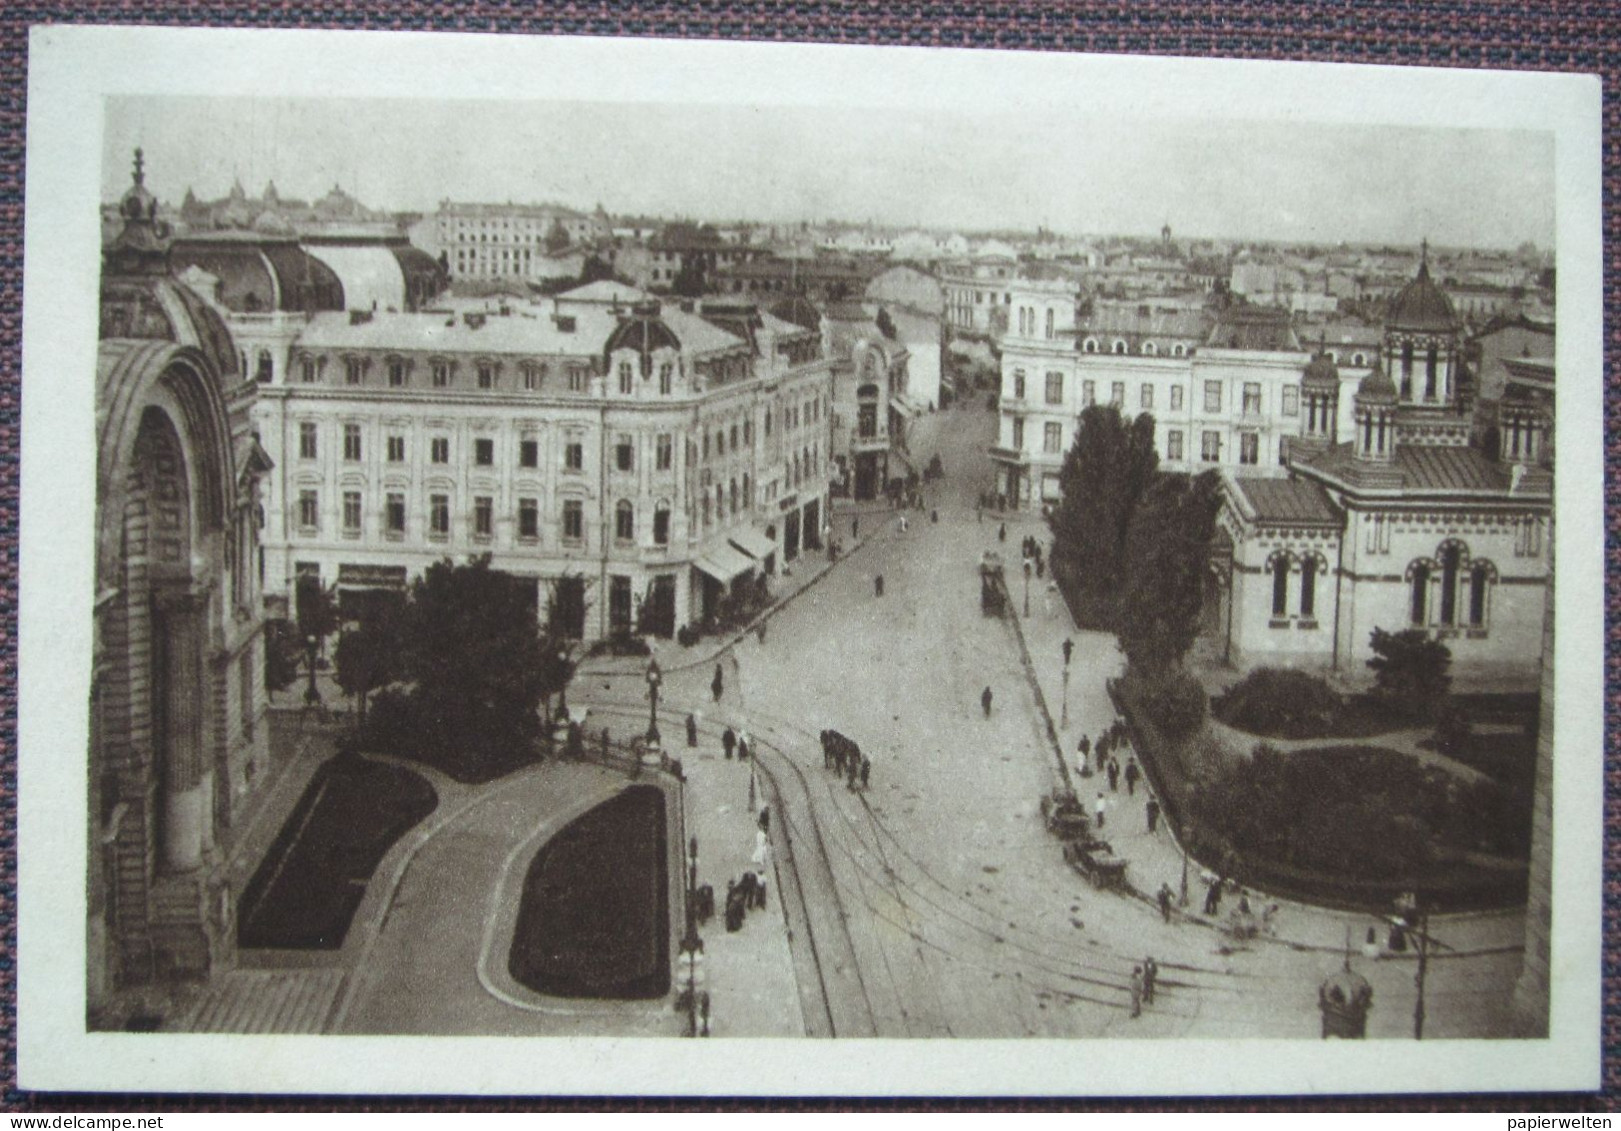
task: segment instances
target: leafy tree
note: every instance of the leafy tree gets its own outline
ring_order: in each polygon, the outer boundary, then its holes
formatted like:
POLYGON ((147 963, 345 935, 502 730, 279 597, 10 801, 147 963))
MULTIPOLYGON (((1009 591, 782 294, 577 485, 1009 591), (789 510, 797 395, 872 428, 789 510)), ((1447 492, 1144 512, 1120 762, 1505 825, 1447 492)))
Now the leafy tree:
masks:
POLYGON ((1144 413, 1127 425, 1113 405, 1093 405, 1082 411, 1080 428, 1060 470, 1060 500, 1050 513, 1049 524, 1054 536, 1053 561, 1063 577, 1093 598, 1112 603, 1119 594, 1127 530, 1140 498, 1157 474, 1158 456, 1153 444, 1154 419, 1144 413))
POLYGON ((897 338, 898 331, 893 320, 885 308, 880 307, 875 318, 875 324, 882 335, 887 339, 893 340, 897 338))
POLYGON ((1190 481, 1181 477, 1161 476, 1145 493, 1132 516, 1125 557, 1125 579, 1121 593, 1118 629, 1120 644, 1132 667, 1153 678, 1177 669, 1198 633, 1210 548, 1220 502, 1219 481, 1215 472, 1208 472, 1190 481))
POLYGON ((569 235, 558 220, 554 221, 544 238, 544 247, 549 255, 558 255, 567 249, 571 242, 569 235))
POLYGON ((612 280, 616 278, 613 268, 607 261, 600 256, 594 254, 589 256, 584 260, 577 285, 585 285, 597 281, 612 280))
POLYGON ((706 293, 707 283, 705 264, 701 256, 692 255, 684 257, 680 268, 670 286, 671 294, 683 297, 700 297, 706 293))
POLYGON ((398 679, 402 673, 399 664, 404 608, 403 596, 389 593, 367 603, 357 624, 346 631, 340 639, 336 652, 336 678, 341 689, 356 699, 358 725, 365 727, 369 696, 374 691, 398 679))
POLYGON ((319 697, 314 678, 321 649, 327 637, 337 631, 340 623, 335 588, 322 588, 318 577, 312 574, 300 574, 295 582, 295 613, 298 636, 302 644, 309 684, 305 697, 307 703, 319 702, 319 697))
POLYGON ((1366 664, 1375 674, 1374 695, 1396 710, 1412 718, 1428 720, 1435 718, 1446 700, 1450 685, 1451 651, 1438 641, 1431 640, 1423 629, 1408 629, 1393 633, 1375 627, 1371 635, 1371 649, 1374 655, 1366 664))
POLYGON ((265 627, 265 641, 266 653, 265 676, 266 690, 273 692, 284 690, 297 678, 304 649, 294 622, 285 618, 267 620, 265 627))

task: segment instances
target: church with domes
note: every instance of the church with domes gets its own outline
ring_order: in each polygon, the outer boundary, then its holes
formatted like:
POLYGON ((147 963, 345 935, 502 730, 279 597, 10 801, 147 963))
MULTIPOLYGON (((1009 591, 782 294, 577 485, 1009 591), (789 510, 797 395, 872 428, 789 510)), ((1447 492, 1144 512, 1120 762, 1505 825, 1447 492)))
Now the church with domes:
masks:
POLYGON ((1533 690, 1537 684, 1550 571, 1553 508, 1552 379, 1509 389, 1487 422, 1475 410, 1462 344, 1463 325, 1450 298, 1430 275, 1426 248, 1415 276, 1388 304, 1379 361, 1355 387, 1348 435, 1342 434, 1341 383, 1333 360, 1320 352, 1301 377, 1302 433, 1288 448, 1288 478, 1227 474, 1205 609, 1205 635, 1228 662, 1241 669, 1265 665, 1314 669, 1353 685, 1367 683, 1372 631, 1418 629, 1449 647, 1454 685, 1463 690, 1533 690))

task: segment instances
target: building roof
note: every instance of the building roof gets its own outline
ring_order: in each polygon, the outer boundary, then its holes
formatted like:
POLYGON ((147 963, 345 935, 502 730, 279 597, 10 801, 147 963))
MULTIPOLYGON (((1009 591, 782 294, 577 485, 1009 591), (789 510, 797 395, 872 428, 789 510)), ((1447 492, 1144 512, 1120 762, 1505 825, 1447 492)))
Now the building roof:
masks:
POLYGON ((1141 307, 1099 303, 1092 315, 1082 320, 1081 336, 1121 333, 1195 341, 1203 341, 1209 333, 1212 323, 1208 315, 1200 311, 1155 308, 1151 306, 1145 312, 1141 307))
POLYGON ((1323 387, 1337 391, 1339 383, 1339 377, 1337 365, 1327 352, 1319 352, 1308 364, 1304 370, 1303 384, 1312 387, 1323 387))
MULTIPOLYGON (((1401 482, 1388 488, 1417 494, 1476 493, 1508 494, 1511 481, 1510 469, 1473 446, 1397 443, 1392 466, 1398 474, 1401 482)), ((1359 469, 1364 465, 1356 459, 1353 444, 1346 443, 1331 447, 1320 453, 1303 455, 1294 460, 1292 466, 1317 473, 1356 486, 1360 478, 1359 469)))
POLYGON ((799 295, 793 295, 774 304, 769 308, 769 313, 778 318, 810 331, 819 331, 822 320, 821 312, 807 299, 799 295))
POLYGON ((1252 306, 1239 306, 1221 313, 1206 343, 1209 347, 1250 351, 1301 352, 1302 348, 1293 330, 1288 312, 1277 308, 1252 306))
POLYGON ((465 319, 438 313, 379 313, 356 324, 345 313, 324 313, 313 315, 298 337, 298 346, 310 349, 389 350, 527 356, 556 355, 581 357, 597 354, 617 323, 606 311, 585 309, 573 316, 573 330, 563 329, 548 312, 487 316, 477 327, 465 319))
POLYGON ((1451 332, 1457 329, 1459 322, 1451 300, 1431 279, 1426 258, 1421 264, 1417 276, 1394 296, 1387 307, 1386 329, 1428 332, 1451 332))
POLYGON ((379 245, 365 246, 314 245, 307 248, 308 254, 326 265, 341 281, 346 307, 351 310, 378 309, 404 310, 407 304, 404 269, 390 247, 379 245))
POLYGON ((1341 514, 1320 484, 1307 480, 1249 476, 1234 476, 1231 481, 1240 498, 1241 506, 1247 518, 1264 524, 1311 525, 1337 527, 1341 524, 1341 514))
POLYGON ((1395 404, 1397 398, 1397 390, 1392 380, 1377 364, 1359 382, 1356 398, 1361 401, 1395 404))
POLYGON ((565 291, 555 296, 559 301, 610 304, 628 304, 646 301, 654 296, 632 285, 609 279, 601 279, 565 291))

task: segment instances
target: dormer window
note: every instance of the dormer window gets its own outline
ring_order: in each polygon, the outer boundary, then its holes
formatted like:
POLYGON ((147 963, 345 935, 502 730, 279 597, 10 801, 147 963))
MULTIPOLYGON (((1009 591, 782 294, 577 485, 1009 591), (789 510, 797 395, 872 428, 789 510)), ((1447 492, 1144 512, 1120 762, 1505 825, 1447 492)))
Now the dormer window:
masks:
POLYGON ((496 382, 496 367, 493 362, 481 360, 477 365, 476 374, 478 388, 482 390, 493 390, 496 382))
POLYGON ((302 383, 311 384, 316 383, 318 379, 318 367, 314 357, 305 356, 300 359, 300 379, 302 383))
POLYGON ((618 384, 620 395, 630 395, 633 391, 633 365, 628 361, 621 361, 618 366, 618 384))
POLYGON ((357 357, 347 357, 345 361, 345 385, 356 386, 363 384, 365 368, 364 359, 357 357))
POLYGON ((437 360, 432 363, 431 377, 433 388, 446 388, 450 385, 451 367, 449 361, 437 360))
POLYGON ((659 368, 659 394, 664 395, 670 395, 673 390, 673 364, 667 361, 661 364, 659 368))
POLYGON ((406 366, 404 360, 397 358, 390 358, 387 362, 387 376, 389 386, 396 388, 406 386, 406 366))

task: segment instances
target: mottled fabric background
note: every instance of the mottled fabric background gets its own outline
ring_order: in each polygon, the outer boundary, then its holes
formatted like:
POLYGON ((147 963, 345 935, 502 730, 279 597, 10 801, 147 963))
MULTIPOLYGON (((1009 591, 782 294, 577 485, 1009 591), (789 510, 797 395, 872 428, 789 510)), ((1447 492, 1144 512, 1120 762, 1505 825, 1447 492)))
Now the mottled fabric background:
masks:
MULTIPOLYGON (((246 3, 111 0, 80 5, 0 4, 0 493, 0 643, 8 660, 0 674, 5 810, 0 815, 0 979, 6 1007, 2 1050, 6 1111, 443 1110, 689 1110, 699 1107, 766 1109, 1257 1110, 1611 1110, 1621 1095, 1621 955, 1615 935, 1621 908, 1621 856, 1612 840, 1621 823, 1613 795, 1621 780, 1614 739, 1617 664, 1621 661, 1621 595, 1609 594, 1606 612, 1606 809, 1603 1093, 1597 1094, 1139 1101, 803 1100, 503 1100, 43 1094, 15 1089, 16 769, 15 763, 18 487, 23 192, 28 28, 36 24, 79 23, 412 30, 773 40, 1271 59, 1598 73, 1604 80, 1605 373, 1607 391, 1613 394, 1618 349, 1615 196, 1621 185, 1621 7, 1612 1, 1499 3, 1476 0, 1368 0, 1352 5, 1235 0, 1200 3, 1150 0, 1141 3, 771 2, 464 4, 250 0, 246 3)), ((1607 479, 1621 458, 1621 415, 1612 394, 1605 402, 1607 479)), ((1616 562, 1621 507, 1607 491, 1606 574, 1616 562)))

